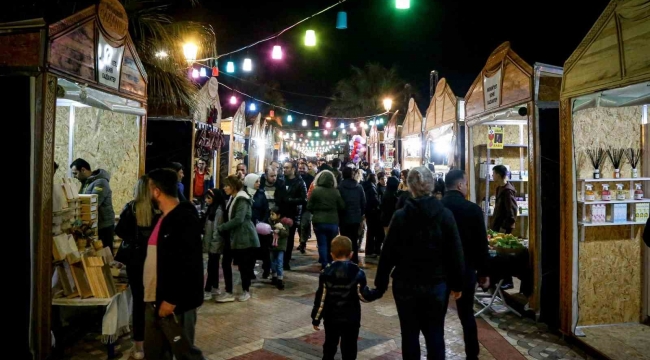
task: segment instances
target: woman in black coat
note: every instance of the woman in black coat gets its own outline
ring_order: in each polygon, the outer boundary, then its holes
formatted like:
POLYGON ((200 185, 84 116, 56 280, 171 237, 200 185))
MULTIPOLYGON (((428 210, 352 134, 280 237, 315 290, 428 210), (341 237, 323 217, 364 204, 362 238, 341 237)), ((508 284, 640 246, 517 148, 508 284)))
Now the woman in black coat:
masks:
POLYGON ((381 206, 381 223, 384 229, 384 232, 387 233, 389 225, 393 215, 396 210, 397 203, 398 199, 397 195, 399 183, 399 180, 393 176, 389 176, 387 182, 386 189, 382 197, 381 206))
POLYGON ((408 188, 413 196, 407 200, 403 208, 395 212, 381 252, 375 283, 378 292, 383 294, 387 289, 391 272, 393 279, 393 293, 399 317, 402 337, 402 353, 404 359, 420 359, 419 333, 422 332, 426 340, 428 359, 445 359, 444 325, 449 293, 456 299, 460 298, 463 285, 464 260, 461 242, 453 214, 439 201, 431 196, 434 182, 432 172, 424 167, 417 167, 410 171, 408 177, 408 188))
POLYGON ((114 231, 123 240, 114 260, 125 263, 129 283, 133 298, 133 339, 135 343, 135 350, 132 356, 136 359, 144 359, 143 345, 144 339, 144 309, 145 311, 143 276, 148 240, 160 216, 153 209, 147 176, 143 176, 138 181, 135 188, 134 199, 125 206, 114 231))

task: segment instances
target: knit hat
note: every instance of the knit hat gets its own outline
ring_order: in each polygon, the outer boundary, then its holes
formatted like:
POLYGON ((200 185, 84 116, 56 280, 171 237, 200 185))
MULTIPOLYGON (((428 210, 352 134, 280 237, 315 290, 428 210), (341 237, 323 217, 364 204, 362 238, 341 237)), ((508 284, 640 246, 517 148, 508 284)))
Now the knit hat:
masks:
POLYGON ((249 195, 253 196, 257 190, 254 187, 255 183, 257 182, 260 177, 261 176, 256 174, 252 173, 247 175, 246 176, 243 182, 247 192, 249 195))

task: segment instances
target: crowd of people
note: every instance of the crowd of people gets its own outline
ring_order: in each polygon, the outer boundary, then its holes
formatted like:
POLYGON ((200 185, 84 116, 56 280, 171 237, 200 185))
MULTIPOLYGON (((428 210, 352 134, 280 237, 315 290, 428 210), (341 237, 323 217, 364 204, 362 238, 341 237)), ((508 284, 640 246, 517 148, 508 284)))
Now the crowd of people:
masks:
MULTIPOLYGON (((339 159, 299 159, 270 163, 263 174, 249 173, 245 164, 238 164, 236 173, 222 180, 222 189, 214 188, 203 160, 197 165, 193 195, 197 204, 181 200, 182 167, 172 163, 169 168, 153 170, 137 182, 134 199, 122 210, 115 232, 123 240, 119 257, 126 265, 133 296, 133 337, 137 346, 133 358, 163 359, 167 358, 202 359, 201 351, 194 345, 196 310, 205 300, 220 303, 251 300, 250 284, 257 279, 256 264, 261 261, 261 276, 280 291, 284 290, 286 272, 290 270, 296 235, 300 241, 296 250, 305 253, 307 242, 315 232, 319 263, 322 268, 312 314, 313 329, 319 330, 322 319, 325 323, 324 359, 333 359, 339 344, 344 359, 356 359, 356 342, 361 322, 360 302, 370 302, 382 297, 386 291, 392 274, 393 293, 402 329, 402 352, 405 359, 420 359, 419 333, 424 334, 429 358, 444 359, 444 321, 449 299, 454 297, 464 331, 467 359, 477 359, 479 349, 473 311, 473 293, 477 282, 484 287, 488 285, 486 274, 487 244, 482 209, 466 200, 467 180, 462 170, 451 170, 442 182, 427 166, 401 171, 367 164, 342 164, 339 159), (358 255, 365 252, 365 260, 379 258, 374 290, 368 286, 358 255), (241 292, 236 298, 233 286, 233 265, 237 265, 241 280, 241 292), (207 277, 204 277, 204 255, 207 259, 207 277), (220 287, 220 269, 225 283, 220 287)), ((102 171, 91 172, 89 165, 77 161, 73 170, 89 179, 101 179, 102 171)), ((106 181, 104 192, 111 193, 106 181)))

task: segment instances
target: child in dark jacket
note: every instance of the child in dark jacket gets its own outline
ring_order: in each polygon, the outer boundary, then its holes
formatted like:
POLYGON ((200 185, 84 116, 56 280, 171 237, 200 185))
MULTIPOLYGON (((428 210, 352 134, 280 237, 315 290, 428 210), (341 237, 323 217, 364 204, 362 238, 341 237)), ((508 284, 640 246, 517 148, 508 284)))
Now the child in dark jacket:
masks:
POLYGON ((289 231, 294 222, 289 218, 282 218, 279 207, 275 206, 271 209, 270 218, 271 224, 273 231, 273 240, 270 249, 272 284, 276 286, 280 290, 284 290, 283 273, 283 264, 284 254, 286 250, 289 231))
POLYGON ((334 359, 340 339, 342 359, 356 359, 357 349, 357 341, 360 327, 361 313, 360 301, 369 302, 376 300, 380 297, 379 293, 368 288, 365 273, 354 263, 350 261, 352 257, 352 242, 348 237, 338 236, 332 240, 331 249, 331 254, 334 261, 326 266, 321 273, 311 316, 314 329, 318 331, 321 319, 325 321, 325 342, 323 346, 323 360, 334 359))

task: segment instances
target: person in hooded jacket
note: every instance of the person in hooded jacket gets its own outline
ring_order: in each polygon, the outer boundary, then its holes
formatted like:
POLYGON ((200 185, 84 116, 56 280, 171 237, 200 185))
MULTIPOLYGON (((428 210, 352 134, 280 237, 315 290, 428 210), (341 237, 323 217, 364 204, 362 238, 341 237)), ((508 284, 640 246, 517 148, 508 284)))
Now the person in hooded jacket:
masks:
POLYGON ((314 181, 316 184, 309 196, 307 208, 312 214, 312 221, 317 238, 319 257, 319 262, 324 269, 331 260, 330 249, 332 239, 338 235, 339 229, 339 212, 345 208, 345 204, 339 192, 336 188, 337 183, 333 174, 328 170, 324 170, 319 173, 314 181))
POLYGON ((379 255, 384 238, 384 231, 381 222, 381 200, 378 193, 377 186, 377 179, 376 175, 371 173, 367 176, 367 180, 363 184, 366 200, 366 205, 365 214, 367 226, 367 234, 365 252, 367 258, 375 258, 379 255))
POLYGON ((508 181, 507 174, 507 168, 502 165, 498 165, 493 168, 493 177, 494 181, 498 186, 496 190, 496 198, 491 229, 497 232, 501 232, 502 229, 505 234, 510 234, 514 228, 518 211, 518 207, 515 196, 516 195, 516 191, 513 185, 508 181))
POLYGON ((402 337, 402 354, 404 359, 420 359, 420 350, 419 335, 421 331, 424 335, 429 359, 445 359, 444 325, 449 293, 457 300, 461 295, 463 287, 464 258, 461 241, 453 214, 439 201, 431 196, 434 182, 432 172, 425 167, 416 167, 410 171, 407 179, 409 191, 413 194, 413 198, 407 200, 404 208, 396 211, 391 222, 388 233, 383 246, 375 280, 375 285, 379 293, 385 293, 392 272, 393 292, 399 318, 402 337))
MULTIPOLYGON (((252 173, 247 175, 244 179, 244 189, 253 199, 251 220, 255 226, 260 222, 269 224, 269 217, 270 215, 269 204, 264 191, 260 190, 260 184, 261 182, 260 175, 252 173)), ((262 260, 262 266, 263 272, 262 277, 267 280, 270 275, 271 265, 270 260, 268 255, 272 239, 272 235, 262 235, 258 234, 260 245, 259 250, 255 256, 255 260, 262 260)), ((252 276, 255 276, 253 272, 252 276)))
POLYGON ((396 210, 397 200, 398 200, 397 196, 399 181, 395 176, 389 176, 387 182, 386 189, 382 197, 381 206, 381 223, 384 229, 384 233, 387 234, 389 225, 392 218, 396 210))
POLYGON ((363 187, 357 181, 353 179, 355 169, 346 166, 343 170, 343 180, 338 187, 339 193, 345 204, 345 208, 342 212, 340 218, 340 227, 341 235, 347 237, 352 241, 353 251, 352 261, 358 264, 359 240, 359 235, 361 224, 363 220, 366 208, 366 196, 363 187))
MULTIPOLYGON (((224 249, 224 244, 228 239, 218 232, 218 226, 223 223, 226 200, 225 194, 220 189, 209 189, 205 195, 205 201, 207 206, 204 236, 203 235, 204 252, 208 252, 207 279, 205 289, 204 300, 210 300, 219 296, 223 293, 219 290, 219 262, 224 249)), ((224 262, 223 267, 224 279, 230 278, 232 283, 232 270, 231 265, 224 262)))
MULTIPOLYGON (((255 255, 257 250, 260 246, 258 235, 251 219, 252 215, 252 208, 253 200, 249 194, 243 190, 243 182, 235 175, 229 175, 224 182, 224 192, 231 197, 226 206, 226 221, 217 228, 220 233, 228 232, 230 239, 230 245, 233 255, 237 260, 242 283, 243 294, 236 299, 241 302, 247 301, 251 298, 250 294, 251 276, 255 263, 255 255)), ((223 298, 218 298, 217 302, 226 302, 225 300, 234 301, 233 294, 226 293, 223 298)))

